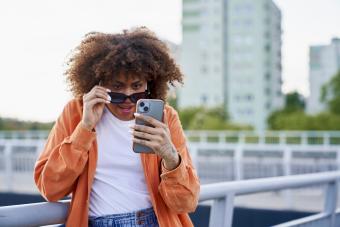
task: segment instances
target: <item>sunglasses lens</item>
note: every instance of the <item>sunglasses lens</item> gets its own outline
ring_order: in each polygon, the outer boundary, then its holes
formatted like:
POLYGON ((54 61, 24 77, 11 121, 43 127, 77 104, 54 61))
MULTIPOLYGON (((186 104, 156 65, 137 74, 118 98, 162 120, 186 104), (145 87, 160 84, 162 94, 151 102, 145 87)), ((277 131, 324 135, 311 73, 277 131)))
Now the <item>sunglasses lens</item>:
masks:
POLYGON ((108 94, 110 95, 111 99, 111 103, 120 104, 118 103, 123 103, 125 100, 127 96, 126 95, 121 93, 109 92, 108 94))
POLYGON ((131 101, 135 103, 140 99, 143 99, 147 97, 146 92, 141 92, 139 93, 135 93, 130 96, 131 101))

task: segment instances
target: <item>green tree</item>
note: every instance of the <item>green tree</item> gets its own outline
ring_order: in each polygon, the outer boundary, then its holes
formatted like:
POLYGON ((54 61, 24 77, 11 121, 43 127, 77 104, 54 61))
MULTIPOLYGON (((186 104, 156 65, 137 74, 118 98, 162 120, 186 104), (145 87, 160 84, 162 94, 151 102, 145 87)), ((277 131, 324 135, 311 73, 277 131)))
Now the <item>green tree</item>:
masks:
POLYGON ((185 108, 178 110, 179 117, 182 125, 183 129, 188 129, 191 121, 194 119, 195 115, 203 111, 203 107, 189 107, 185 108))
POLYGON ((340 115, 340 71, 338 71, 330 81, 324 85, 323 85, 321 93, 321 101, 327 104, 328 110, 332 113, 339 115, 340 115))
POLYGON ((298 129, 304 126, 306 119, 304 118, 305 114, 304 113, 305 103, 303 98, 302 95, 295 91, 290 93, 286 94, 285 99, 285 105, 283 109, 275 111, 269 115, 268 120, 267 118, 268 128, 273 130, 288 129, 288 128, 292 130, 294 129, 298 129), (293 125, 287 125, 288 123, 293 125))
POLYGON ((229 121, 228 112, 221 106, 212 108, 196 107, 192 107, 186 108, 179 110, 179 115, 182 125, 184 129, 197 130, 248 130, 252 129, 252 127, 245 125, 234 124, 229 121))
POLYGON ((305 108, 305 102, 302 96, 302 95, 295 91, 295 92, 288 93, 285 98, 285 106, 284 110, 287 112, 303 111, 305 108))

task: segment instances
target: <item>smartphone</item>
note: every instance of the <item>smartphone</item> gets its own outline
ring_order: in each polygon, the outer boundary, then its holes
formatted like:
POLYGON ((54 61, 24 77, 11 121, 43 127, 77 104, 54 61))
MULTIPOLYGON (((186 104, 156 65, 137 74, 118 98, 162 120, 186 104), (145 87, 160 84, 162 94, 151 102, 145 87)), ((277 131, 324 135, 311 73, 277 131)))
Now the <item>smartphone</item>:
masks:
MULTIPOLYGON (((152 117, 159 121, 162 121, 163 119, 164 101, 159 99, 141 99, 137 101, 136 106, 136 112, 140 114, 152 117)), ((137 153, 154 153, 154 152, 150 147, 136 143, 133 143, 133 151, 137 153)), ((153 126, 140 119, 136 119, 136 124, 139 125, 144 125, 153 127, 153 126)))

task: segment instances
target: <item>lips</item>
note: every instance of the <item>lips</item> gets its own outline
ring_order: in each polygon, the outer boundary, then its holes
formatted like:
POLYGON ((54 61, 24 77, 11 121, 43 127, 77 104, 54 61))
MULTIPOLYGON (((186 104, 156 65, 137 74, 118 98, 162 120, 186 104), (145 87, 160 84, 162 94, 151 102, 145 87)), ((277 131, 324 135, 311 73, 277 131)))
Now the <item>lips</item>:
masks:
POLYGON ((119 108, 125 109, 129 109, 133 108, 133 105, 118 105, 119 108))

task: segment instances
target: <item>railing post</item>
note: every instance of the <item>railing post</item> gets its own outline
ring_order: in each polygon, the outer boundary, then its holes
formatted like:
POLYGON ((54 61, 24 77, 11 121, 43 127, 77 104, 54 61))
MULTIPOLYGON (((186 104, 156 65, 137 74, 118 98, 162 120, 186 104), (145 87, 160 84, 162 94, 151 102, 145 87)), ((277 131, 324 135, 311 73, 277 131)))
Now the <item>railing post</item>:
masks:
POLYGON ((307 133, 303 132, 301 135, 301 145, 308 145, 308 137, 307 133))
POLYGON ((330 146, 331 142, 330 144, 330 134, 328 133, 324 133, 323 136, 324 134, 323 138, 324 136, 323 141, 324 148, 325 147, 330 146))
POLYGON ((235 150, 234 153, 234 179, 237 180, 242 180, 243 178, 243 147, 240 143, 239 145, 237 145, 235 150))
POLYGON ((279 144, 282 145, 287 143, 287 142, 286 139, 287 141, 286 137, 286 133, 280 132, 279 135, 279 144))
POLYGON ((204 130, 204 132, 200 132, 200 137, 199 135, 200 139, 200 143, 207 143, 207 134, 204 130))
POLYGON ((219 132, 218 137, 218 139, 219 137, 218 142, 223 145, 223 143, 224 145, 226 141, 225 140, 226 134, 222 132, 219 132))
POLYGON ((5 171, 5 186, 6 190, 10 192, 11 191, 13 190, 13 186, 12 183, 13 179, 12 160, 12 151, 11 153, 12 146, 12 142, 8 140, 5 143, 4 157, 5 171))
POLYGON ((332 224, 328 227, 335 227, 335 214, 337 206, 338 194, 338 180, 328 183, 325 192, 325 197, 324 212, 330 215, 330 220, 331 218, 330 224, 332 224))
POLYGON ((218 227, 216 226, 230 227, 232 226, 232 222, 234 206, 234 196, 236 196, 232 193, 228 193, 225 197, 221 198, 215 199, 211 208, 209 222, 209 227, 218 227))
POLYGON ((337 149, 336 154, 337 158, 336 156, 336 164, 337 170, 340 170, 340 149, 337 149))
POLYGON ((238 135, 238 144, 245 144, 246 140, 245 142, 245 134, 242 132, 241 131, 238 135))
POLYGON ((292 152, 290 148, 288 147, 290 146, 285 146, 284 152, 283 155, 283 165, 284 175, 287 176, 291 175, 291 166, 292 152))
MULTIPOLYGON (((284 151, 283 156, 283 165, 284 175, 286 176, 290 176, 291 174, 291 167, 292 157, 292 153, 291 149, 287 146, 286 145, 284 151)), ((292 198, 292 194, 291 190, 287 189, 286 189, 283 194, 285 199, 285 203, 288 208, 292 208, 293 206, 292 198)))
POLYGON ((266 133, 263 131, 259 132, 258 131, 258 135, 259 141, 258 139, 258 144, 264 145, 266 143, 265 139, 266 137, 266 133))

